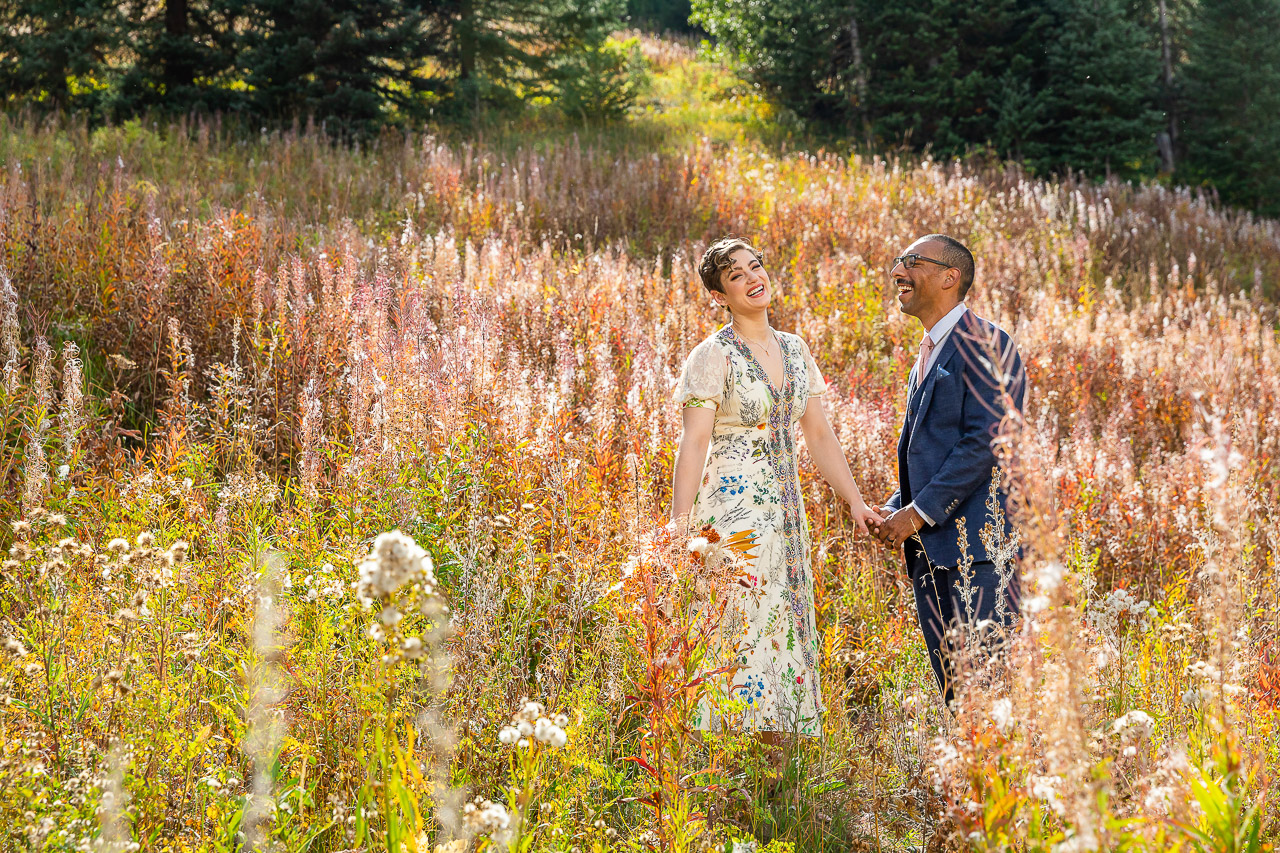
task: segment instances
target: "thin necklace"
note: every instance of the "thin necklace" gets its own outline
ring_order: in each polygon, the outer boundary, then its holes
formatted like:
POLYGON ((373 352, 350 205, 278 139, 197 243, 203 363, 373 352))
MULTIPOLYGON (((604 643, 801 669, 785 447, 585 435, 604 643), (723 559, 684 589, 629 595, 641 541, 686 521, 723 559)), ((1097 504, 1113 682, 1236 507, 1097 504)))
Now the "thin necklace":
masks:
MULTIPOLYGON (((767 344, 749 338, 738 331, 737 327, 732 327, 735 334, 745 342, 749 344, 754 344, 762 348, 767 356, 771 355, 771 351, 767 344)), ((768 327, 769 329, 772 337, 772 329, 768 327)))

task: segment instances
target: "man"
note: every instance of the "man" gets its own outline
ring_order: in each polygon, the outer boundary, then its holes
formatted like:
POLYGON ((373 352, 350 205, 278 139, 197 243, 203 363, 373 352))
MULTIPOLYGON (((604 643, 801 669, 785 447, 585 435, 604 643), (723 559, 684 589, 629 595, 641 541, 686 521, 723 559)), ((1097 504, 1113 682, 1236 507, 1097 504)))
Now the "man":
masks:
MULTIPOLYGON (((986 505, 996 460, 991 444, 1010 409, 1021 411, 1026 385, 1022 362, 1007 332, 970 311, 964 301, 974 278, 974 256, 959 240, 933 233, 915 241, 890 267, 902 311, 919 319, 926 333, 908 382, 908 406, 898 445, 899 488, 878 511, 886 520, 873 531, 884 544, 903 548, 931 664, 948 705, 953 699, 953 671, 945 632, 956 623, 992 621, 1008 626, 1016 614, 1017 581, 1013 564, 1006 565, 1004 584, 979 534, 989 519, 986 505), (972 558, 968 608, 962 593, 964 560, 959 541, 959 520, 965 521, 968 556, 972 558)), ((1002 490, 998 496, 1003 510, 1005 498, 1002 490)))

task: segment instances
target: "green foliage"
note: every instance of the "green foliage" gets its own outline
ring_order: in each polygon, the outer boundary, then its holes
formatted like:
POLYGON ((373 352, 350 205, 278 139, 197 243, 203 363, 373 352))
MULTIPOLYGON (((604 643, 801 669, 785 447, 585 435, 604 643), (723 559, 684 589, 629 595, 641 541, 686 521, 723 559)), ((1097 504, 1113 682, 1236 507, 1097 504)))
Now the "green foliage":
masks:
POLYGON ((337 122, 341 130, 370 130, 399 117, 419 118, 426 112, 422 95, 439 91, 442 82, 420 71, 422 64, 442 54, 446 23, 438 5, 399 0, 364 2, 355 0, 255 0, 249 4, 240 60, 254 113, 275 119, 306 115, 337 122))
POLYGON ((627 0, 627 15, 633 25, 640 25, 657 32, 691 32, 695 28, 691 25, 690 16, 692 11, 690 0, 627 0))
MULTIPOLYGON (((1127 13, 1124 0, 1057 0, 1046 5, 1044 58, 1039 89, 1028 105, 1018 104, 1016 108, 1027 113, 1025 122, 1007 122, 1010 128, 1023 123, 1027 136, 1010 138, 1001 150, 1018 154, 1040 171, 1061 171, 1069 167, 1095 174, 1117 172, 1127 176, 1152 172, 1156 149, 1154 138, 1160 119, 1153 106, 1159 62, 1156 52, 1127 13)), ((1006 73, 1006 86, 1016 86, 1016 67, 1006 73)), ((1014 106, 1006 99, 1006 109, 1014 106)))
POLYGON ((103 105, 103 91, 113 74, 107 58, 124 44, 124 22, 120 5, 103 0, 6 0, 0 4, 0 88, 11 102, 16 99, 62 109, 86 109, 93 113, 103 105))
POLYGON ((130 41, 136 53, 135 60, 124 68, 120 84, 113 94, 112 112, 117 116, 130 115, 149 109, 166 109, 188 112, 206 112, 243 108, 242 87, 234 86, 238 45, 237 24, 243 20, 243 2, 239 0, 167 0, 162 4, 138 6, 136 15, 130 22, 130 41))
POLYGON ((1189 183, 1211 183, 1226 202, 1251 207, 1270 215, 1280 214, 1280 42, 1270 35, 1280 30, 1280 3, 1275 0, 1233 0, 1198 4, 1189 23, 1187 62, 1183 75, 1186 119, 1182 139, 1185 149, 1185 163, 1178 174, 1189 183))
POLYGON ((637 39, 633 38, 622 43, 611 38, 599 45, 588 45, 566 56, 555 70, 556 103, 566 116, 589 121, 623 118, 633 106, 638 95, 648 80, 637 39))
POLYGON ((0 76, 13 102, 90 111, 95 118, 122 118, 150 111, 180 113, 225 111, 277 126, 298 119, 315 119, 336 134, 368 136, 385 125, 419 124, 441 106, 443 114, 470 119, 483 109, 517 108, 528 102, 564 99, 564 113, 590 119, 618 117, 629 110, 645 80, 636 49, 611 44, 608 37, 622 22, 625 0, 558 1, 531 4, 514 0, 303 0, 168 0, 160 4, 110 4, 95 0, 66 4, 41 0, 13 0, 0 6, 0 76))
POLYGON ((1180 178, 1216 186, 1225 200, 1266 212, 1280 208, 1280 47, 1256 34, 1280 26, 1280 6, 1273 0, 1188 4, 1169 1, 1161 12, 1155 3, 1123 0, 976 0, 913 0, 891 4, 859 0, 785 0, 765 6, 752 0, 694 0, 693 20, 705 28, 737 63, 743 76, 776 103, 823 131, 948 156, 989 149, 1002 158, 1020 159, 1039 172, 1083 171, 1096 177, 1111 172, 1127 177, 1155 174, 1158 133, 1182 134, 1185 149, 1180 178), (1169 80, 1160 72, 1167 33, 1169 80), (1178 119, 1170 132, 1166 116, 1171 110, 1178 119))
POLYGON ((764 89, 773 100, 803 117, 838 124, 847 123, 857 112, 857 102, 850 95, 852 76, 857 73, 848 51, 848 15, 842 15, 839 6, 827 0, 787 0, 769 4, 767 10, 754 0, 693 0, 691 20, 706 30, 741 66, 750 80, 764 89))

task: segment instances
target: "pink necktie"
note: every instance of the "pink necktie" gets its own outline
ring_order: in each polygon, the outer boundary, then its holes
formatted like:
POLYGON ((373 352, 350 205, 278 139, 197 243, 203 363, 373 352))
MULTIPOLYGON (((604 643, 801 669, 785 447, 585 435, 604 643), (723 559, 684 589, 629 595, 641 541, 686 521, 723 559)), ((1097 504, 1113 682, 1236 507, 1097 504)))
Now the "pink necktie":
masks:
POLYGON ((919 386, 924 381, 924 374, 934 347, 934 343, 930 336, 926 333, 923 337, 920 346, 920 351, 916 367, 916 385, 919 386))

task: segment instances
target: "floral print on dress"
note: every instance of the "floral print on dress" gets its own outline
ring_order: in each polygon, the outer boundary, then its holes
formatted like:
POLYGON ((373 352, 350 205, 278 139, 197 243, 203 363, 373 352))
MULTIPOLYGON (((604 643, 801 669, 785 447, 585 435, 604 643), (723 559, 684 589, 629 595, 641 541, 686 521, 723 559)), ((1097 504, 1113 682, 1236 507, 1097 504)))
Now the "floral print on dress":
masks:
MULTIPOLYGON (((694 527, 710 525, 725 539, 735 537, 751 540, 749 573, 760 581, 756 593, 737 592, 724 624, 746 626, 733 648, 739 664, 733 694, 745 705, 742 723, 746 729, 820 734, 822 705, 818 672, 818 638, 815 626, 809 532, 798 480, 796 424, 804 414, 809 397, 823 395, 827 387, 805 343, 795 335, 777 332, 784 365, 782 384, 775 388, 750 349, 728 325, 695 347, 684 366, 675 397, 680 406, 715 407, 715 422, 700 487, 689 520, 694 527)), ((716 727, 713 710, 705 702, 692 723, 703 731, 716 727)))

